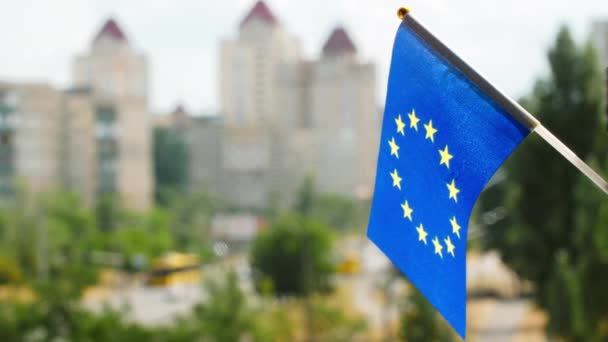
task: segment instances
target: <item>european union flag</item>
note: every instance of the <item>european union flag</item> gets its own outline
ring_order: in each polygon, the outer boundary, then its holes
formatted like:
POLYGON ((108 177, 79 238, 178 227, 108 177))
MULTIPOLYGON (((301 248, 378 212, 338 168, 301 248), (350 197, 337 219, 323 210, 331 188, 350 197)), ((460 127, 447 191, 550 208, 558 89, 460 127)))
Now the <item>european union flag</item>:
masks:
POLYGON ((415 285, 464 339, 466 326, 466 246, 469 217, 475 202, 485 185, 503 162, 530 132, 535 122, 517 117, 520 111, 515 103, 503 96, 408 15, 399 27, 394 44, 382 130, 373 202, 367 235, 415 285))

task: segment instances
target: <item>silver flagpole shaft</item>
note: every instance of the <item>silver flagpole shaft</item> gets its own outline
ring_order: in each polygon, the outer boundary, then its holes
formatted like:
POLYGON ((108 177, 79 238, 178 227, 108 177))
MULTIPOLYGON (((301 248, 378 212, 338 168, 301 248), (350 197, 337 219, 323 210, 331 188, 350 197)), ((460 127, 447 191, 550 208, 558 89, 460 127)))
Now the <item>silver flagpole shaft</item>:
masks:
POLYGON ((603 191, 608 195, 608 184, 605 180, 583 161, 572 151, 556 137, 542 125, 539 125, 535 127, 534 131, 576 167, 592 181, 603 191))

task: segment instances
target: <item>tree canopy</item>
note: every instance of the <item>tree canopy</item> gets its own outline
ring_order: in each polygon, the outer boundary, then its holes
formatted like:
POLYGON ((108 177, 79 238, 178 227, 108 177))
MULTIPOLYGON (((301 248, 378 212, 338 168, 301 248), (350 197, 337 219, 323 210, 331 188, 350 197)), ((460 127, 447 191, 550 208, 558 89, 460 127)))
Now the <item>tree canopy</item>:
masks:
POLYGON ((333 237, 328 227, 316 220, 298 215, 288 215, 279 219, 257 237, 254 242, 251 254, 251 261, 259 285, 270 281, 273 292, 278 295, 284 295, 305 296, 314 292, 328 290, 330 286, 330 277, 335 269, 333 265, 331 256, 333 237))
MULTIPOLYGON (((487 229, 487 247, 499 249, 504 259, 521 277, 531 280, 536 285, 537 301, 549 314, 549 332, 568 340, 582 340, 593 341, 608 337, 606 326, 608 319, 608 297, 604 294, 608 285, 608 278, 602 275, 608 268, 606 248, 608 241, 607 207, 604 195, 562 157, 537 136, 531 135, 506 164, 507 181, 487 196, 481 205, 485 210, 504 202, 510 217, 487 229)), ((548 77, 538 81, 531 95, 523 101, 525 106, 582 158, 599 169, 607 170, 606 159, 608 142, 602 110, 603 81, 593 49, 590 45, 577 46, 567 28, 562 28, 548 54, 550 73, 548 77)))
POLYGON ((189 162, 190 160, 188 147, 182 135, 167 128, 155 128, 153 138, 154 170, 156 190, 156 199, 160 204, 164 204, 166 200, 166 192, 173 190, 185 190, 187 186, 189 178, 189 162))

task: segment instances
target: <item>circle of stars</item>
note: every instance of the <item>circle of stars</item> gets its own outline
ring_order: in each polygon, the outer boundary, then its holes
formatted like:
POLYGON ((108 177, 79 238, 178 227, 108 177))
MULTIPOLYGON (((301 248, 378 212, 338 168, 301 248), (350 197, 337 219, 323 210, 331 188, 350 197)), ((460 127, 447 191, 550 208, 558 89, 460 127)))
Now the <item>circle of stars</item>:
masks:
MULTIPOLYGON (((414 132, 418 132, 421 119, 417 115, 414 108, 408 115, 405 122, 401 114, 398 114, 394 120, 396 127, 396 136, 405 136, 407 127, 414 132)), ((456 249, 449 234, 442 239, 436 235, 431 239, 434 254, 443 259, 445 249, 445 254, 455 257, 456 249)), ((429 140, 431 144, 435 144, 435 137, 439 130, 433 123, 432 119, 421 123, 425 131, 425 140, 429 140)), ((450 152, 447 143, 442 149, 438 149, 439 157, 439 166, 444 166, 450 170, 450 162, 454 157, 450 152)), ((452 178, 451 182, 446 184, 448 200, 452 200, 457 204, 460 191, 457 185, 456 179, 452 178)), ((414 209, 406 199, 400 205, 403 212, 403 219, 414 222, 414 209)), ((428 243, 427 238, 429 235, 422 222, 415 227, 418 237, 418 241, 426 246, 428 243)), ((455 215, 447 220, 451 227, 451 234, 459 240, 461 237, 460 232, 461 228, 455 215)), ((394 135, 388 142, 390 149, 390 155, 399 160, 399 146, 394 135)), ((396 168, 390 174, 392 181, 392 186, 400 191, 402 190, 401 179, 396 168)))

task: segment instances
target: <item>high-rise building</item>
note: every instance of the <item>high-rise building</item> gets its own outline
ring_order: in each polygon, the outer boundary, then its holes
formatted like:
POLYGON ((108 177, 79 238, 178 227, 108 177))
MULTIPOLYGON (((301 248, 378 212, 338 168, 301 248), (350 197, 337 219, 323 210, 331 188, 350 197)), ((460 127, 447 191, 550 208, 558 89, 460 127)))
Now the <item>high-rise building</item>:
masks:
POLYGON ((374 177, 380 122, 380 116, 375 100, 375 71, 373 65, 360 62, 356 45, 343 27, 338 27, 333 30, 323 46, 320 60, 301 62, 290 68, 284 69, 278 81, 281 112, 284 118, 284 131, 288 133, 287 141, 289 150, 285 155, 287 171, 297 182, 286 181, 282 188, 292 188, 292 194, 302 178, 312 174, 320 191, 364 198, 370 197, 374 177))
POLYGON ((256 126, 275 122, 277 113, 276 106, 277 94, 276 89, 277 85, 275 81, 281 66, 287 64, 293 64, 298 62, 300 54, 299 42, 296 38, 289 35, 276 17, 263 1, 258 1, 246 16, 240 22, 237 39, 222 41, 220 47, 220 95, 222 116, 226 125, 252 125, 256 126))
POLYGON ((330 35, 323 47, 319 60, 307 61, 300 56, 298 40, 288 35, 278 18, 263 1, 258 1, 240 23, 237 38, 220 42, 220 98, 221 110, 218 120, 194 120, 186 126, 191 143, 197 139, 191 150, 193 181, 197 184, 206 186, 229 202, 246 207, 263 207, 273 200, 287 206, 294 197, 297 188, 307 176, 314 176, 319 191, 361 198, 369 198, 373 184, 380 122, 379 111, 375 103, 375 71, 373 65, 361 62, 355 45, 343 27, 336 28, 330 35))
POLYGON ((146 104, 147 98, 147 80, 148 76, 147 63, 145 56, 136 51, 114 19, 108 19, 92 41, 90 51, 84 55, 76 57, 73 67, 73 87, 86 87, 91 89, 97 98, 110 100, 120 100, 126 98, 134 98, 146 104))
MULTIPOLYGON (((246 206, 256 206, 265 205, 272 194, 280 191, 280 177, 282 168, 278 126, 282 118, 281 109, 277 107, 278 85, 276 81, 281 69, 288 65, 295 65, 300 59, 299 41, 287 33, 280 21, 263 1, 258 1, 239 23, 237 39, 221 41, 220 46, 220 86, 221 126, 212 126, 220 130, 221 141, 217 145, 221 150, 219 154, 219 171, 212 173, 221 175, 218 179, 206 182, 219 189, 222 196, 228 200, 246 206)), ((209 125, 198 125, 201 129, 209 125)))
POLYGON ((88 53, 75 59, 73 70, 73 88, 69 91, 68 146, 68 167, 70 183, 86 197, 116 193, 125 206, 134 209, 145 209, 151 205, 153 189, 151 151, 151 136, 149 120, 147 85, 148 74, 146 58, 134 48, 114 19, 108 19, 94 39, 88 53))
POLYGON ((151 158, 146 85, 147 79, 146 59, 134 50, 115 21, 110 19, 104 25, 93 41, 90 53, 76 59, 74 66, 74 86, 64 92, 46 84, 28 84, 0 83, 0 195, 13 192, 15 184, 22 183, 27 190, 42 191, 62 188, 77 192, 87 205, 92 206, 99 197, 106 194, 116 194, 126 207, 138 210, 146 209, 151 205, 152 195, 151 158))
POLYGON ((379 137, 380 117, 375 98, 375 70, 373 65, 361 62, 355 45, 344 28, 336 27, 323 46, 321 58, 313 65, 312 74, 309 78, 309 89, 305 90, 309 94, 308 123, 317 134, 317 145, 325 147, 316 151, 315 155, 318 159, 312 172, 318 176, 317 182, 320 190, 364 197, 371 196, 376 166, 377 146, 379 137))
POLYGON ((63 121, 62 98, 61 92, 46 84, 28 84, 0 83, 0 197, 4 198, 12 193, 16 184, 22 183, 27 190, 38 191, 43 191, 55 189, 60 186, 61 154, 61 125, 63 121))

